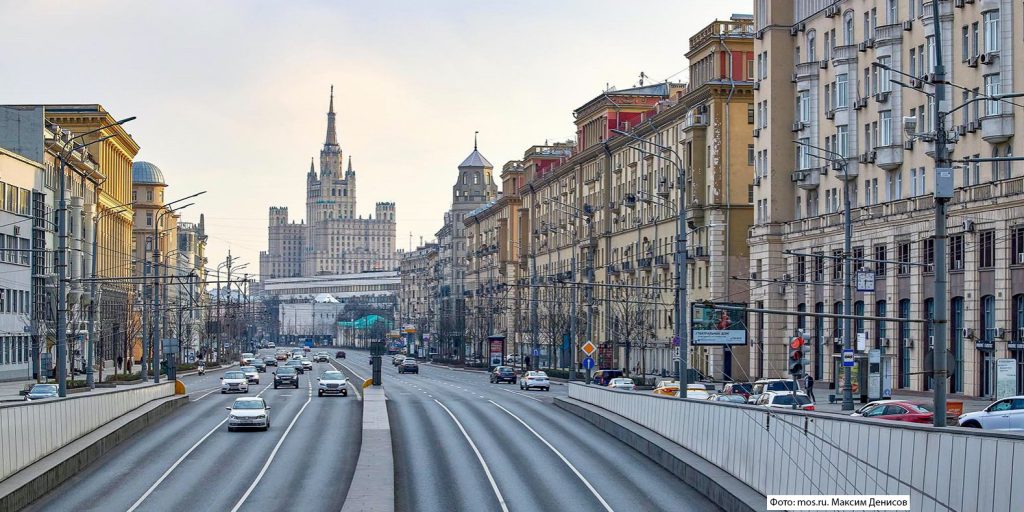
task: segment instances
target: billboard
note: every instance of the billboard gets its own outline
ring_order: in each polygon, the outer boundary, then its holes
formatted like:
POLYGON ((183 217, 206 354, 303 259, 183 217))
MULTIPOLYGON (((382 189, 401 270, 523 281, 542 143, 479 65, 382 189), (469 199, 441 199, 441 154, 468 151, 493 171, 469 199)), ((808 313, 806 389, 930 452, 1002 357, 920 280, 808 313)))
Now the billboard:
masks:
POLYGON ((492 368, 496 366, 500 366, 504 364, 503 351, 505 339, 503 336, 488 336, 489 354, 489 366, 492 368))
MULTIPOLYGON (((713 346, 736 345, 746 345, 748 335, 745 309, 726 309, 716 308, 714 304, 692 303, 691 308, 691 344, 696 345, 709 345, 713 346)), ((726 306, 733 308, 746 308, 746 303, 717 303, 717 305, 726 306)))

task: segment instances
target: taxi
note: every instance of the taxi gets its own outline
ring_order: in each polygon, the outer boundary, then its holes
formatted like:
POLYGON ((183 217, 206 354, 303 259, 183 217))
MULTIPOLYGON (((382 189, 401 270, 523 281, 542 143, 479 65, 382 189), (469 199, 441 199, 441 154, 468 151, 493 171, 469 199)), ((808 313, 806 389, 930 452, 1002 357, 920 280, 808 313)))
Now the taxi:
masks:
POLYGON ((666 380, 661 382, 657 386, 653 391, 654 394, 659 395, 675 397, 679 390, 679 381, 670 381, 666 380))

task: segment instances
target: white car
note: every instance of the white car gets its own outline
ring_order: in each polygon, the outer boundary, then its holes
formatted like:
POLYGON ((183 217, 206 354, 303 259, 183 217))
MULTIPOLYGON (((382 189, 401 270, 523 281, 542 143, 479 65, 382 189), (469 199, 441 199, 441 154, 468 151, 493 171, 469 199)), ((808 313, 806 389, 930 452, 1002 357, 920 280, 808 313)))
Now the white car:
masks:
POLYGON ((635 384, 632 379, 620 377, 620 378, 612 378, 607 387, 615 389, 632 391, 635 390, 635 384))
POLYGON ((991 430, 1024 431, 1024 395, 1011 397, 996 401, 981 411, 963 414, 958 418, 958 423, 961 427, 976 428, 991 430))
POLYGON ((241 363, 244 365, 249 365, 255 357, 253 353, 243 353, 241 356, 241 363))
POLYGON ((800 410, 811 411, 815 410, 814 406, 807 395, 803 392, 797 392, 785 391, 781 392, 775 391, 768 391, 760 395, 755 403, 757 405, 773 408, 786 409, 793 409, 794 399, 797 405, 796 409, 800 410))
POLYGON ((227 371, 221 379, 221 394, 235 392, 244 393, 248 393, 248 379, 244 372, 237 370, 232 371, 227 371))
POLYGON ((259 374, 257 368, 254 366, 240 366, 240 371, 244 373, 246 377, 249 384, 259 384, 260 380, 259 374))
POLYGON ((342 396, 347 396, 347 380, 342 372, 338 371, 330 370, 322 373, 317 380, 318 384, 318 396, 321 397, 326 394, 339 394, 342 396))
POLYGON ((313 369, 313 362, 309 359, 304 357, 300 359, 300 361, 304 372, 305 371, 312 371, 313 369))
POLYGON ((262 398, 256 397, 245 397, 236 399, 231 407, 225 407, 229 412, 228 423, 228 431, 234 431, 240 428, 258 428, 265 431, 269 429, 270 425, 270 407, 262 398))
MULTIPOLYGON (((704 384, 690 383, 686 387, 687 394, 686 398, 691 399, 707 400, 711 396, 707 388, 704 384)), ((675 396, 679 396, 678 390, 675 396)))
POLYGON ((520 377, 519 383, 521 390, 528 390, 532 388, 538 388, 546 391, 550 391, 550 382, 548 377, 544 371, 529 371, 520 377))

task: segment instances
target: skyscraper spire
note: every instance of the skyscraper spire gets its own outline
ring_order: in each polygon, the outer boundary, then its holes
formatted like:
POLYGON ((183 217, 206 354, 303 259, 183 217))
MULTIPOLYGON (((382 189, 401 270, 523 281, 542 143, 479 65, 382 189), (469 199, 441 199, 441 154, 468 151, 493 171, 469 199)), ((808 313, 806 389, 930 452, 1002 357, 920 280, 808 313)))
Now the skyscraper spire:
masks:
POLYGON ((352 167, 352 161, 351 155, 349 155, 346 175, 349 175, 354 174, 352 167))
POLYGON ((311 157, 310 167, 309 172, 310 174, 314 174, 315 172, 314 161, 314 157, 311 157))
POLYGON ((333 104, 333 84, 330 90, 330 96, 329 111, 327 115, 328 119, 327 131, 326 135, 325 146, 338 146, 335 123, 335 114, 333 104))

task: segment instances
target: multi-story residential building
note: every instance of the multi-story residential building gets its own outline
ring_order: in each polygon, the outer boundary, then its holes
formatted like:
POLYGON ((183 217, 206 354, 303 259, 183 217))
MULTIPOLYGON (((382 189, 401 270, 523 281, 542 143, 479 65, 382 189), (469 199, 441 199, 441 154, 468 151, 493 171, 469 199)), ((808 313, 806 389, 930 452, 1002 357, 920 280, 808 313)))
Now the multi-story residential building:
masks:
POLYGON ((199 223, 181 222, 177 225, 177 253, 175 275, 190 277, 172 283, 177 299, 170 307, 172 319, 172 328, 180 342, 180 348, 183 356, 193 353, 203 347, 204 323, 206 308, 209 302, 206 292, 206 280, 208 259, 206 255, 207 236, 205 230, 205 222, 204 215, 200 214, 199 223))
POLYGON ((33 376, 32 364, 34 353, 32 332, 33 302, 31 237, 33 221, 33 191, 37 177, 43 170, 42 164, 11 151, 0 147, 0 222, 3 226, 0 230, 0 271, 4 276, 3 284, 0 288, 0 381, 7 380, 27 379, 33 376))
POLYGON ((425 347, 424 341, 429 341, 432 323, 434 300, 433 277, 437 256, 437 243, 428 243, 422 245, 415 250, 399 253, 399 263, 400 286, 398 297, 398 318, 403 327, 410 326, 416 329, 408 341, 412 343, 410 354, 426 354, 418 348, 425 347))
MULTIPOLYGON (((1021 29, 1010 1, 938 1, 939 19, 933 17, 932 2, 885 0, 840 1, 806 0, 755 1, 756 56, 755 131, 755 225, 750 232, 750 276, 769 284, 751 284, 751 302, 769 309, 807 312, 808 316, 756 315, 751 366, 756 377, 780 376, 786 372, 786 340, 802 328, 812 341, 810 372, 821 381, 838 384, 836 366, 844 336, 842 323, 812 313, 843 313, 843 260, 853 259, 855 269, 873 273, 873 291, 856 291, 851 314, 892 318, 885 321, 854 320, 850 338, 863 337, 867 342, 858 351, 879 349, 893 389, 930 390, 935 384, 924 371, 934 331, 932 324, 900 320, 931 319, 934 311, 934 130, 945 129, 956 142, 950 147, 956 167, 954 196, 948 210, 948 249, 949 345, 955 359, 949 391, 979 396, 993 395, 995 359, 1016 358, 1019 376, 1024 376, 1024 195, 1024 177, 1007 161, 988 162, 966 161, 971 157, 1006 157, 1024 152, 1014 134, 1024 120, 1013 103, 985 98, 1021 89, 1021 69, 1012 64, 1024 44, 1013 36, 1021 29), (936 87, 946 87, 943 111, 954 111, 943 126, 937 126, 932 95, 936 87), (843 201, 850 201, 853 226, 852 254, 844 254, 843 201), (949 86, 932 83, 929 76, 936 61, 939 47, 949 86), (934 38, 937 20, 942 40, 934 38)), ((1018 392, 1024 392, 1024 377, 1019 377, 1018 392)))
POLYGON ((398 265, 396 254, 395 202, 376 202, 375 215, 365 218, 357 213, 356 178, 350 155, 347 168, 343 171, 343 153, 337 137, 332 87, 324 146, 320 152, 319 174, 312 160, 307 175, 306 222, 289 221, 287 207, 273 207, 269 208, 268 250, 260 253, 260 275, 272 278, 355 273, 376 270, 395 270, 398 265))

